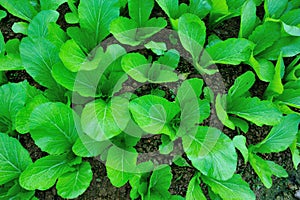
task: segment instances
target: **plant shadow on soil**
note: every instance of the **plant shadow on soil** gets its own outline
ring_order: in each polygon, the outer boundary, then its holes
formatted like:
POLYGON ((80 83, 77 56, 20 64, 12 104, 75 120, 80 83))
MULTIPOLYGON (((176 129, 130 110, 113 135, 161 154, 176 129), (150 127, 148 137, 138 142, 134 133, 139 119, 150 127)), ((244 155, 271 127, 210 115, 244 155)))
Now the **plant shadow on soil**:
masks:
MULTIPOLYGON (((273 178, 273 187, 270 189, 266 189, 261 182, 249 164, 245 164, 241 154, 238 153, 238 162, 237 173, 241 174, 243 179, 247 181, 252 189, 255 193, 258 200, 282 200, 295 199, 294 195, 296 190, 300 189, 300 166, 296 171, 293 167, 291 156, 289 150, 279 153, 274 153, 266 155, 261 155, 266 159, 271 160, 282 166, 289 172, 289 178, 273 178)), ((106 174, 105 165, 96 158, 85 159, 92 164, 93 178, 89 188, 86 192, 76 199, 97 200, 119 200, 130 199, 130 186, 128 183, 124 186, 120 188, 113 187, 106 174)), ((190 180, 195 172, 194 168, 186 167, 179 167, 173 164, 172 165, 173 178, 171 186, 169 190, 172 194, 177 194, 185 196, 188 184, 190 180)), ((239 29, 239 18, 233 18, 224 22, 212 30, 207 30, 223 39, 237 36, 239 29)), ((236 77, 237 77, 246 71, 251 70, 248 66, 243 65, 235 66, 228 66, 220 65, 219 68, 224 83, 227 90, 233 83, 236 77)), ((254 144, 260 142, 268 133, 271 128, 266 126, 260 127, 251 124, 248 134, 245 134, 248 144, 254 144)), ((29 151, 31 156, 34 161, 46 154, 37 147, 29 134, 19 135, 19 139, 23 146, 29 151)), ((13 38, 17 38, 21 39, 22 35, 13 33, 11 27, 13 23, 20 20, 10 15, 0 22, 0 28, 6 41, 13 38)), ((157 150, 160 143, 160 136, 155 137, 151 137, 141 141, 137 146, 138 151, 151 152, 157 150)), ((31 84, 41 89, 39 85, 24 71, 12 71, 5 73, 10 82, 19 82, 27 79, 31 84)), ((61 200, 62 198, 58 196, 54 186, 50 189, 45 191, 36 191, 36 197, 40 199, 51 200, 61 200)), ((261 97, 267 85, 257 80, 251 91, 253 95, 261 97)), ((199 75, 192 66, 187 66, 185 63, 181 62, 180 70, 190 73, 189 77, 199 77, 199 75)), ((236 132, 224 127, 222 131, 231 138, 239 134, 236 132)), ((68 11, 67 5, 63 4, 58 11, 62 14, 68 11)), ((61 17, 58 22, 64 29, 68 26, 61 17)), ((165 17, 157 4, 154 11, 165 17)), ((207 186, 201 185, 204 191, 207 196, 207 186)), ((158 157, 164 159, 166 157, 158 157)))

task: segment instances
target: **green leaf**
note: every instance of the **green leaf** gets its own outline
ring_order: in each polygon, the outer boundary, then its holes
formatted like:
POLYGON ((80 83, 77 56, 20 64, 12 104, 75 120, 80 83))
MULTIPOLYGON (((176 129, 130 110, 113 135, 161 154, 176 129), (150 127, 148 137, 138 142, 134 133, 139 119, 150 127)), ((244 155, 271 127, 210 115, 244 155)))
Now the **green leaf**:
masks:
POLYGON ((191 14, 184 14, 179 18, 178 25, 178 32, 181 43, 186 50, 191 54, 194 62, 198 62, 200 54, 203 48, 205 42, 206 36, 206 28, 204 23, 198 16, 191 14))
POLYGON ((228 92, 227 100, 228 98, 230 102, 231 101, 234 100, 244 95, 253 85, 255 81, 255 76, 253 72, 249 71, 248 71, 241 75, 237 78, 236 79, 234 83, 230 88, 228 92))
POLYGON ((19 110, 16 116, 16 129, 19 133, 24 134, 29 132, 30 131, 29 126, 29 119, 32 112, 36 107, 44 103, 49 102, 49 101, 47 98, 40 94, 40 95, 35 96, 26 106, 19 110))
POLYGON ((58 48, 62 48, 61 47, 65 42, 67 40, 67 36, 66 32, 57 24, 55 23, 52 23, 48 24, 48 33, 46 37, 48 40, 58 48))
POLYGON ((12 27, 13 32, 16 33, 20 33, 26 35, 28 34, 28 28, 29 24, 25 22, 15 22, 12 27))
MULTIPOLYGON (((294 166, 295 169, 297 169, 300 162, 300 152, 297 146, 298 140, 298 139, 295 139, 291 145, 290 148, 290 150, 292 154, 292 159, 294 166)), ((298 131, 298 135, 300 135, 299 133, 298 131)), ((299 138, 299 136, 297 137, 299 138)))
POLYGON ((180 109, 178 105, 163 98, 157 96, 151 95, 146 95, 135 99, 131 101, 129 107, 134 119, 139 126, 145 131, 154 134, 163 133, 173 138, 174 132, 169 124, 172 119, 179 113, 180 109))
POLYGON ((246 139, 245 137, 241 135, 238 135, 233 138, 233 142, 235 146, 241 153, 243 156, 245 165, 248 161, 248 150, 246 146, 246 139))
POLYGON ((176 95, 176 101, 182 106, 190 102, 191 100, 198 99, 202 93, 203 84, 204 84, 202 79, 194 78, 186 80, 185 80, 178 89, 178 91, 176 95))
POLYGON ((51 10, 43 10, 36 15, 30 23, 28 27, 28 36, 32 39, 43 37, 45 37, 48 33, 48 24, 52 22, 54 22, 54 23, 58 20, 59 16, 59 14, 57 11, 51 10))
POLYGON ((247 0, 242 7, 241 16, 241 21, 240 26, 239 37, 246 38, 249 36, 255 27, 257 21, 256 10, 256 5, 254 1, 255 0, 247 0))
POLYGON ((80 134, 78 139, 76 141, 72 148, 72 152, 73 151, 75 155, 82 157, 94 157, 98 156, 104 152, 111 144, 111 142, 109 141, 98 141, 94 140, 88 136, 84 134, 80 134))
POLYGON ((282 57, 282 54, 280 54, 277 61, 275 68, 275 72, 273 78, 270 82, 264 94, 264 95, 268 97, 278 94, 282 94, 284 90, 283 83, 282 84, 282 79, 284 75, 285 68, 284 61, 282 57))
POLYGON ((9 182, 10 181, 19 177, 22 171, 24 171, 27 167, 29 165, 32 163, 30 156, 28 152, 20 143, 17 139, 10 137, 6 134, 2 133, 0 133, 0 185, 2 185, 9 182))
POLYGON ((221 96, 219 93, 216 98, 215 107, 216 107, 216 111, 218 118, 222 123, 223 124, 227 127, 233 130, 235 129, 235 125, 230 119, 226 111, 226 97, 225 95, 221 96))
POLYGON ((56 88, 57 84, 51 74, 52 69, 53 65, 60 61, 58 54, 59 50, 51 43, 47 40, 43 38, 32 40, 28 38, 24 38, 20 45, 20 50, 22 61, 27 73, 28 73, 32 76, 34 80, 38 82, 39 84, 48 88, 56 88))
POLYGON ((291 114, 284 117, 280 123, 272 128, 270 132, 264 140, 254 146, 253 149, 256 152, 265 153, 280 152, 285 150, 292 144, 295 139, 298 132, 298 126, 300 122, 300 118, 299 116, 295 114, 291 114))
POLYGON ((24 82, 16 83, 9 83, 4 85, 0 87, 0 97, 1 95, 0 102, 1 111, 0 114, 0 132, 9 133, 11 133, 16 127, 16 117, 19 110, 23 108, 25 104, 31 100, 36 94, 38 94, 37 90, 33 87, 29 85, 30 84, 26 81, 22 81, 24 82))
POLYGON ((78 134, 75 125, 75 121, 78 116, 76 114, 73 110, 64 104, 60 103, 45 103, 36 107, 31 113, 29 121, 29 125, 30 133, 35 142, 42 150, 51 154, 59 154, 70 151, 73 145, 78 137, 78 134))
POLYGON ((281 52, 283 57, 292 57, 300 53, 300 37, 290 36, 286 36, 288 37, 283 37, 278 40, 270 47, 266 49, 258 55, 261 58, 265 58, 271 60, 277 60, 277 59, 281 52))
POLYGON ((173 151, 174 147, 174 145, 173 141, 171 141, 170 137, 166 135, 162 135, 161 138, 161 143, 162 143, 159 147, 159 152, 162 154, 169 154, 173 151))
POLYGON ((124 55, 121 62, 122 67, 125 72, 134 79, 139 82, 146 82, 148 79, 148 72, 150 68, 150 65, 144 56, 138 53, 131 53, 124 55))
POLYGON ((37 13, 37 12, 33 6, 31 5, 30 1, 18 0, 0 0, 0 2, 1 6, 5 8, 8 12, 17 17, 27 21, 31 21, 31 20, 37 13))
POLYGON ((265 187, 270 188, 271 188, 272 184, 272 175, 274 175, 278 177, 288 177, 288 173, 286 172, 284 168, 271 161, 265 160, 258 156, 254 154, 250 153, 249 156, 249 161, 252 167, 257 174, 264 185, 265 187))
POLYGON ((273 43, 277 41, 280 37, 281 36, 280 32, 281 28, 279 23, 271 22, 266 22, 261 25, 257 26, 250 36, 249 35, 249 40, 256 44, 254 48, 254 55, 256 55, 260 53, 269 47, 271 47, 273 43))
POLYGON ((178 0, 156 0, 156 1, 161 8, 167 15, 170 18, 177 19, 179 17, 178 14, 179 9, 178 0))
POLYGON ((156 55, 163 55, 166 50, 167 52, 167 48, 166 43, 162 42, 157 42, 152 41, 148 42, 148 43, 144 45, 147 49, 151 49, 156 55))
POLYGON ((40 0, 41 11, 42 10, 57 10, 58 7, 62 4, 68 1, 69 0, 40 0))
POLYGON ((150 16, 152 10, 154 6, 154 0, 149 0, 145 1, 141 0, 128 0, 128 3, 129 15, 133 20, 137 22, 138 26, 141 27, 147 22, 150 16))
POLYGON ((159 57, 158 62, 163 65, 162 68, 170 69, 170 67, 174 69, 177 68, 180 58, 180 56, 179 52, 174 49, 170 49, 172 50, 167 51, 163 56, 159 57))
POLYGON ((79 19, 80 27, 84 29, 90 33, 89 37, 95 38, 96 42, 95 46, 97 45, 105 38, 109 35, 109 27, 111 22, 119 16, 119 13, 118 0, 91 0, 89 1, 80 1, 78 8, 79 19))
POLYGON ((198 174, 194 176, 193 177, 190 181, 188 185, 187 191, 186 194, 186 199, 189 200, 206 200, 206 198, 203 193, 201 188, 200 185, 199 175, 198 174))
POLYGON ((85 106, 82 112, 81 118, 81 122, 83 130, 88 136, 97 141, 103 141, 111 138, 121 133, 122 131, 118 125, 117 124, 114 118, 111 107, 111 102, 107 103, 101 99, 98 99, 85 105, 85 106))
POLYGON ((0 10, 0 21, 7 16, 7 12, 3 10, 0 10))
POLYGON ((240 175, 236 174, 234 174, 231 178, 225 181, 222 181, 218 180, 205 176, 201 176, 203 182, 209 185, 214 193, 219 194, 222 199, 229 200, 245 200, 243 199, 251 200, 255 200, 256 198, 254 193, 250 188, 248 184, 244 181, 240 175))
MULTIPOLYGON (((206 49, 206 54, 208 55, 204 55, 204 61, 206 61, 205 66, 209 66, 211 64, 226 64, 237 65, 244 61, 248 60, 251 54, 251 52, 253 48, 253 43, 248 40, 241 38, 231 38, 224 41, 216 43, 216 44, 207 48, 206 49)), ((203 59, 202 57, 201 60, 203 59)))
POLYGON ((200 18, 202 19, 203 18, 209 13, 212 8, 211 2, 207 0, 190 0, 189 9, 188 7, 188 12, 196 15, 200 18))
POLYGON ((282 103, 296 108, 300 108, 300 89, 297 90, 293 89, 285 89, 281 95, 275 99, 282 103))
POLYGON ((66 153, 62 155, 49 155, 41 158, 36 161, 25 169, 22 173, 19 179, 20 185, 24 188, 28 190, 46 190, 53 186, 56 182, 59 177, 68 172, 73 171, 73 169, 69 166, 66 153))
POLYGON ((279 2, 278 2, 275 0, 266 0, 264 3, 265 13, 266 11, 266 16, 272 18, 276 19, 280 17, 283 13, 287 7, 288 3, 288 0, 283 0, 279 2))
POLYGON ((19 70, 24 70, 23 64, 19 54, 7 54, 6 56, 2 57, 0 57, 0 70, 2 71, 19 70))
POLYGON ((197 134, 195 135, 188 134, 182 137, 182 141, 183 147, 188 157, 192 162, 194 167, 198 169, 201 173, 207 176, 220 180, 226 180, 230 178, 234 173, 236 169, 237 159, 237 155, 233 143, 228 136, 227 136, 219 130, 215 128, 209 127, 203 127, 199 126, 197 134), (226 165, 226 168, 223 166, 226 165))
POLYGON ((269 60, 263 58, 259 59, 254 58, 252 54, 249 60, 249 64, 254 70, 259 79, 266 82, 270 82, 273 78, 275 71, 273 63, 271 61, 267 61, 269 60))
POLYGON ((260 99, 256 97, 250 98, 241 97, 229 103, 227 109, 227 113, 233 114, 245 119, 257 125, 257 126, 268 125, 274 125, 278 124, 281 120, 282 116, 281 112, 278 109, 272 102, 264 100, 260 100, 260 99))
POLYGON ((244 133, 247 133, 249 129, 249 127, 248 123, 244 120, 243 119, 231 116, 229 116, 229 120, 233 122, 235 126, 242 130, 244 133))
POLYGON ((107 159, 106 163, 107 175, 111 182, 114 186, 119 187, 123 186, 132 176, 132 174, 136 172, 136 165, 138 154, 135 152, 130 151, 126 149, 122 149, 116 146, 112 146, 108 151, 107 159))
POLYGON ((148 189, 147 198, 144 198, 149 200, 152 199, 169 199, 170 194, 168 190, 171 184, 172 177, 171 168, 170 166, 165 165, 161 165, 155 169, 154 170, 150 178, 148 189))
POLYGON ((75 198, 84 193, 89 186, 92 179, 93 173, 91 169, 91 166, 89 162, 82 162, 75 171, 66 173, 59 177, 56 186, 57 191, 58 195, 64 198, 71 199, 75 198))

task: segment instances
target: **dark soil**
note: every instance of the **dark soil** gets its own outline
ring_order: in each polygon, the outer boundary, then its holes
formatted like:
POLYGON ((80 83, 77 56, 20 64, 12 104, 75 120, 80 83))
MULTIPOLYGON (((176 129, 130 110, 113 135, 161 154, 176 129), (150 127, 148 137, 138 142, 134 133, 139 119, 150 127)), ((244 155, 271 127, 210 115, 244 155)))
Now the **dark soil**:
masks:
MULTIPOLYGON (((271 200, 276 199, 280 200, 295 199, 294 195, 296 190, 300 189, 300 167, 296 171, 293 166, 290 152, 287 150, 280 153, 274 153, 266 155, 261 155, 266 159, 271 160, 282 166, 289 172, 289 178, 274 178, 273 186, 270 190, 265 188, 249 164, 244 164, 243 158, 239 155, 237 171, 249 184, 255 193, 258 200, 271 200)), ((112 186, 106 174, 105 165, 96 158, 85 159, 91 163, 94 176, 89 188, 86 192, 76 199, 97 200, 125 200, 129 199, 130 185, 128 184, 120 188, 112 186)), ((246 71, 251 69, 246 65, 234 66, 219 65, 219 68, 222 80, 216 80, 217 77, 212 77, 205 79, 206 84, 212 87, 216 92, 220 89, 217 83, 224 82, 225 91, 227 91, 237 77, 246 71)), ((188 184, 195 172, 195 169, 187 167, 179 167, 172 164, 173 181, 169 190, 172 194, 177 194, 185 196, 188 184)), ((169 155, 162 156, 158 154, 158 147, 161 143, 160 136, 144 137, 136 146, 137 151, 141 153, 145 152, 152 153, 147 159, 152 160, 157 163, 169 163, 173 156, 169 155)), ((224 22, 209 32, 217 35, 222 39, 226 39, 232 37, 237 37, 239 26, 239 18, 233 18, 224 22)), ((255 144, 263 140, 270 130, 268 126, 259 127, 251 125, 249 131, 245 136, 247 139, 247 144, 255 144)), ((19 140, 28 151, 34 161, 46 155, 34 143, 29 134, 18 136, 19 140)), ((23 36, 19 34, 14 34, 11 29, 13 23, 20 20, 14 17, 9 14, 7 17, 0 22, 0 28, 6 41, 13 38, 17 38, 21 39, 23 36)), ((10 82, 18 82, 23 80, 27 80, 34 85, 36 84, 32 78, 24 71, 5 72, 7 77, 10 82)), ((36 198, 48 200, 58 200, 62 199, 57 195, 55 187, 45 191, 36 191, 36 198)), ((178 70, 179 72, 190 73, 189 78, 194 77, 201 77, 191 65, 182 58, 178 70)), ((251 91, 252 95, 262 97, 264 91, 267 85, 257 80, 251 91)), ((223 127, 223 132, 232 138, 240 133, 223 127)), ((152 85, 137 91, 139 95, 149 93, 154 86, 152 85)), ((61 16, 58 22, 64 30, 69 26, 61 16)), ((172 97, 172 93, 162 86, 155 86, 166 92, 168 99, 172 97)), ((65 3, 59 10, 62 14, 70 11, 65 3)), ((166 16, 156 5, 155 10, 159 16, 166 16)), ((137 90, 132 86, 130 82, 126 87, 132 87, 127 90, 137 90)), ((206 194, 207 194, 207 186, 202 186, 206 194)), ((262 11, 258 9, 258 14, 262 11)))

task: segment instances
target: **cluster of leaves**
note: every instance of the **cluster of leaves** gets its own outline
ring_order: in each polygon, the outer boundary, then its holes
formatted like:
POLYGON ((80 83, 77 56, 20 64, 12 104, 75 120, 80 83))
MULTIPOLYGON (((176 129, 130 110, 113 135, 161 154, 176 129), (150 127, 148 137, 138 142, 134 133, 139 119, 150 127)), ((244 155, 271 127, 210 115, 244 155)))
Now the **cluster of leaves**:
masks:
POLYGON ((299 129, 300 89, 300 0, 283 0, 279 2, 271 0, 190 0, 188 5, 177 0, 46 0, 0 0, 0 5, 7 10, 0 12, 0 18, 4 18, 7 12, 21 19, 13 25, 12 30, 24 36, 21 41, 17 38, 6 41, 0 33, 0 139, 0 199, 34 199, 35 190, 47 190, 56 184, 57 194, 64 198, 76 198, 88 188, 93 176, 90 163, 82 159, 88 157, 99 157, 106 165, 107 175, 114 186, 119 187, 129 183, 131 187, 130 198, 135 199, 206 199, 200 186, 201 182, 209 186, 208 195, 213 199, 255 199, 255 195, 248 185, 237 172, 237 149, 243 155, 245 163, 249 163, 267 188, 272 187, 272 175, 283 178, 288 175, 284 168, 272 161, 264 160, 260 155, 290 149, 296 169, 299 164, 300 133, 299 129), (170 166, 157 164, 150 160, 142 162, 138 160, 139 154, 135 147, 143 136, 160 135, 162 143, 159 148, 161 154, 168 154, 174 150, 175 140, 180 142, 189 162, 179 155, 173 158, 173 162, 180 167, 194 167, 196 172, 189 183, 185 197, 170 194, 168 190, 171 184, 172 175, 170 166), (238 65, 242 63, 253 68, 237 78, 226 94, 216 94, 199 78, 186 79, 175 72, 180 59, 190 53, 189 60, 199 73, 211 75, 219 71, 211 66, 217 64, 238 65), (173 99, 166 99, 163 90, 141 95, 124 89, 122 84, 129 80, 144 83, 157 84, 175 82, 179 85, 173 99), (232 17, 240 17, 239 37, 222 40, 215 35, 207 35, 207 30, 232 17), (31 136, 37 146, 48 155, 33 162, 28 152, 17 139, 19 134, 27 134, 31 136), (267 137, 257 144, 248 144, 245 135, 249 129, 249 123, 259 126, 266 125, 272 127, 267 137), (5 71, 25 70, 43 90, 37 89, 26 81, 15 83, 7 83, 5 71), (224 126, 237 131, 237 135, 232 139, 217 128, 208 126, 204 121, 210 117, 212 107, 216 110, 217 116, 224 126), (253 97, 249 91, 257 79, 268 83, 263 98, 253 97), (62 3, 67 3, 71 11, 63 16, 70 26, 64 31, 57 23, 60 15, 56 10, 62 3), (151 39, 166 27, 169 22, 178 37, 170 34, 169 41, 151 39), (129 46, 137 49, 142 47, 153 51, 153 56, 125 50, 129 46), (167 17, 152 17, 155 3, 164 11, 167 17), (265 13, 262 19, 256 16, 256 6, 264 6, 265 13), (104 40, 112 35, 119 43, 104 46, 104 40), (170 48, 169 43, 179 43, 186 51, 183 56, 182 49, 170 48), (291 63, 286 67, 284 57, 290 57, 291 63), (128 10, 129 18, 121 15, 128 10), (208 24, 203 23, 203 18, 208 18, 208 24))

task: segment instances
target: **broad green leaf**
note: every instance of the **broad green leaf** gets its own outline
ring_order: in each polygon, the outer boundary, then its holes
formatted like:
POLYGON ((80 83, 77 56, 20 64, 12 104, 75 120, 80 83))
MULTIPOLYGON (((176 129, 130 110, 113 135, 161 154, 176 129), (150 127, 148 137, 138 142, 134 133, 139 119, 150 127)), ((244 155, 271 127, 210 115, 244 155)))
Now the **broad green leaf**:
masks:
POLYGON ((245 2, 246 3, 242 6, 241 17, 241 21, 240 26, 239 37, 246 38, 249 36, 255 27, 257 19, 256 12, 256 5, 254 1, 255 0, 249 0, 245 2))
POLYGON ((172 50, 167 51, 163 56, 159 57, 158 62, 163 65, 162 68, 164 68, 169 69, 170 67, 174 69, 177 68, 180 58, 180 56, 179 52, 174 49, 170 49, 172 50))
POLYGON ((51 10, 43 10, 36 15, 30 23, 28 27, 28 36, 33 39, 37 38, 44 37, 48 34, 48 24, 52 22, 54 22, 54 23, 58 20, 59 16, 59 14, 57 11, 51 10))
POLYGON ((4 185, 2 185, 0 195, 0 199, 18 199, 31 200, 35 200, 34 197, 35 191, 30 191, 26 190, 20 186, 20 185, 16 179, 15 181, 13 181, 4 185))
POLYGON ((146 0, 148 1, 140 0, 128 0, 128 4, 129 14, 130 18, 137 22, 138 26, 141 27, 147 22, 150 16, 152 10, 154 6, 154 0, 146 0))
POLYGON ((275 71, 274 66, 272 62, 267 60, 268 59, 260 58, 262 59, 257 59, 253 57, 253 53, 250 57, 249 61, 248 61, 250 66, 254 69, 255 72, 259 79, 266 82, 270 82, 273 78, 275 71))
POLYGON ((65 16, 65 21, 69 24, 75 24, 79 23, 79 21, 78 14, 77 14, 70 12, 68 13, 66 13, 65 16))
POLYGON ((33 87, 29 85, 30 84, 26 81, 18 83, 9 83, 1 86, 0 89, 0 97, 1 95, 0 102, 1 111, 0 114, 0 132, 7 133, 11 133, 16 127, 16 117, 19 110, 23 108, 26 103, 30 101, 33 97, 34 96, 38 94, 37 90, 33 87))
POLYGON ((148 79, 148 73, 150 66, 150 65, 144 56, 138 53, 130 53, 123 56, 121 63, 123 70, 130 76, 134 79, 139 82, 146 82, 148 79))
POLYGON ((84 193, 89 186, 92 179, 93 173, 91 169, 91 166, 89 162, 82 162, 75 171, 66 173, 59 177, 56 186, 57 191, 58 195, 64 198, 71 199, 75 198, 84 193))
POLYGON ((166 135, 162 135, 161 138, 161 145, 159 145, 159 152, 162 154, 169 154, 173 151, 174 147, 174 143, 170 138, 170 137, 166 135))
POLYGON ((249 35, 249 40, 253 42, 255 44, 254 51, 254 55, 256 55, 260 53, 266 49, 266 48, 271 47, 273 43, 277 41, 280 37, 281 36, 280 32, 281 28, 279 23, 271 22, 266 22, 261 25, 257 26, 250 36, 249 35))
POLYGON ((207 48, 206 49, 206 55, 204 55, 205 66, 209 66, 211 64, 226 64, 237 65, 244 61, 248 60, 251 54, 251 52, 253 48, 253 43, 248 40, 241 38, 231 38, 224 41, 217 43, 214 45, 207 48))
POLYGON ((19 179, 20 185, 24 188, 28 190, 46 190, 53 186, 56 182, 58 178, 62 175, 66 173, 75 170, 70 167, 68 163, 69 161, 66 154, 62 154, 64 155, 49 155, 41 158, 36 161, 25 169, 22 173, 19 179))
POLYGON ((29 119, 29 125, 30 133, 35 142, 42 150, 51 154, 59 154, 70 151, 73 145, 78 137, 78 134, 75 125, 75 120, 77 120, 77 114, 70 108, 66 105, 61 103, 45 103, 36 107, 32 112, 29 119))
MULTIPOLYGON (((300 152, 298 146, 297 148, 298 139, 295 139, 290 147, 290 150, 292 154, 292 159, 294 166, 295 169, 297 169, 300 162, 300 152)), ((298 135, 300 135, 299 133, 298 131, 298 135)))
POLYGON ((284 61, 282 57, 282 54, 280 54, 277 61, 275 68, 275 72, 273 78, 270 82, 264 94, 265 96, 269 97, 274 95, 281 94, 283 93, 284 89, 282 81, 283 75, 284 77, 285 68, 284 61))
POLYGON ((111 182, 114 186, 119 187, 123 186, 132 176, 132 173, 136 172, 136 165, 138 154, 135 152, 130 151, 126 149, 122 149, 116 146, 112 146, 108 151, 107 159, 106 164, 107 175, 111 182))
POLYGON ((226 0, 211 0, 212 4, 212 8, 210 14, 209 23, 211 24, 215 24, 219 21, 221 21, 223 17, 229 14, 229 9, 226 0))
POLYGON ((177 19, 179 17, 178 14, 179 9, 178 0, 156 0, 156 1, 161 8, 167 15, 170 18, 177 19))
POLYGON ((266 188, 271 188, 272 184, 272 175, 274 175, 278 177, 288 177, 288 173, 286 172, 284 168, 277 164, 271 161, 265 160, 258 156, 254 154, 250 153, 249 156, 249 161, 252 167, 262 182, 266 188))
POLYGON ((281 95, 276 98, 278 101, 289 106, 296 107, 296 108, 300 108, 300 89, 285 89, 281 95))
POLYGON ((293 9, 288 12, 285 12, 280 18, 280 20, 284 22, 284 23, 289 25, 296 26, 300 23, 300 19, 298 17, 300 13, 300 9, 299 8, 297 9, 293 9))
POLYGON ((88 136, 84 134, 80 134, 78 139, 76 141, 72 148, 72 152, 73 151, 75 155, 82 157, 94 157, 99 155, 103 153, 111 144, 111 142, 109 141, 101 141, 101 142, 94 140, 88 136))
POLYGON ((0 2, 1 6, 5 8, 8 12, 17 17, 27 21, 31 21, 36 14, 37 14, 37 10, 31 5, 30 1, 18 0, 0 0, 0 2))
POLYGON ((237 155, 233 143, 228 136, 227 136, 219 130, 215 128, 209 127, 203 127, 199 126, 197 134, 195 135, 188 134, 182 137, 183 147, 188 157, 192 162, 194 167, 200 171, 204 175, 220 180, 226 180, 230 178, 234 173, 236 169, 237 159, 237 155), (223 166, 226 165, 226 168, 223 166))
POLYGON ((244 181, 240 175, 236 174, 235 174, 229 179, 224 181, 218 180, 205 176, 201 176, 203 182, 209 185, 214 193, 219 194, 222 199, 229 200, 246 200, 244 199, 251 200, 255 200, 256 198, 254 193, 250 188, 248 183, 244 181))
POLYGON ((176 73, 172 71, 175 69, 173 68, 168 66, 162 65, 156 61, 151 65, 151 66, 148 72, 148 78, 149 82, 154 83, 161 83, 174 82, 178 81, 178 77, 176 73))
MULTIPOLYGON (((77 45, 75 41, 71 39, 62 45, 59 55, 60 58, 66 67, 68 69, 73 72, 76 72, 83 69, 82 65, 84 64, 84 63, 89 61, 86 54, 83 52, 79 45, 77 45)), ((100 48, 98 48, 96 52, 96 56, 101 56, 102 53, 103 55, 103 50, 100 46, 100 48)), ((95 63, 95 68, 96 68, 99 62, 99 59, 96 59, 98 62, 95 63)))
POLYGON ((184 14, 179 18, 178 25, 178 32, 181 43, 186 50, 191 54, 194 62, 198 62, 200 54, 203 48, 205 42, 206 36, 206 28, 204 23, 198 16, 191 14, 184 14))
POLYGON ((113 20, 110 26, 110 30, 111 32, 118 41, 124 44, 129 44, 127 45, 135 46, 141 43, 141 40, 135 36, 138 30, 138 23, 130 19, 123 17, 118 17, 117 19, 113 20))
POLYGON ((173 138, 174 130, 173 132, 172 128, 169 123, 175 116, 179 113, 180 109, 176 103, 172 102, 160 97, 152 95, 147 95, 135 99, 131 101, 129 107, 134 119, 139 126, 145 131, 154 134, 163 133, 173 138))
POLYGON ((6 56, 0 57, 0 70, 2 71, 19 70, 24 70, 23 64, 21 58, 19 54, 7 54, 6 56))
POLYGON ((47 40, 43 38, 33 40, 28 38, 24 38, 20 45, 20 50, 22 61, 27 73, 31 75, 35 81, 37 81, 39 84, 48 88, 56 88, 57 84, 51 74, 52 69, 53 65, 60 61, 58 54, 59 50, 51 43, 47 40))
POLYGON ((178 89, 178 91, 176 95, 176 100, 179 104, 183 106, 183 105, 188 103, 192 100, 198 99, 202 93, 203 84, 204 84, 202 79, 194 78, 186 80, 185 80, 178 89))
POLYGON ((48 24, 48 33, 46 37, 48 40, 58 48, 62 48, 61 47, 65 42, 67 40, 67 36, 66 32, 57 24, 55 23, 52 23, 48 24))
POLYGON ((248 150, 246 146, 246 139, 245 137, 241 135, 238 135, 233 138, 233 142, 235 146, 241 153, 243 156, 245 165, 248 161, 248 150))
POLYGON ((151 18, 141 27, 137 30, 136 36, 138 39, 139 37, 141 41, 145 40, 153 35, 157 33, 165 27, 167 26, 167 23, 165 19, 161 17, 157 17, 159 18, 151 18))
POLYGON ((245 119, 259 126, 266 125, 274 125, 278 124, 281 120, 282 116, 281 112, 278 109, 271 101, 264 100, 260 100, 258 97, 248 98, 241 97, 228 104, 227 107, 227 113, 233 114, 245 119))
POLYGON ((7 183, 12 180, 18 178, 22 172, 23 171, 32 163, 30 156, 28 152, 20 143, 17 139, 10 137, 6 134, 2 133, 0 133, 0 185, 7 183))
POLYGON ((209 13, 212 8, 211 2, 208 0, 190 0, 189 9, 188 7, 188 12, 196 15, 200 18, 202 19, 203 18, 209 13))
POLYGON ((239 129, 245 133, 247 133, 249 129, 249 127, 248 123, 244 120, 240 118, 231 116, 229 116, 229 120, 233 122, 235 126, 239 128, 239 129))
POLYGON ((96 42, 97 38, 95 37, 91 38, 90 35, 92 34, 88 31, 82 28, 75 26, 76 27, 71 27, 67 28, 67 35, 77 43, 86 54, 87 54, 95 48, 99 43, 96 42))
POLYGON ((292 26, 287 24, 283 22, 282 23, 283 27, 286 33, 287 33, 292 36, 300 36, 300 28, 296 26, 292 26))
POLYGON ((255 81, 255 76, 253 72, 249 71, 248 71, 241 75, 237 78, 236 79, 234 83, 230 88, 228 92, 228 94, 227 99, 229 99, 231 101, 240 97, 244 95, 253 85, 255 81))
POLYGON ((102 41, 103 39, 109 35, 109 27, 111 22, 119 16, 119 13, 118 0, 89 0, 85 1, 80 1, 78 8, 79 19, 80 27, 86 30, 90 33, 89 37, 93 37, 95 38, 97 43, 96 45, 102 41))
POLYGON ((16 129, 19 133, 24 134, 29 132, 30 131, 29 126, 29 119, 32 112, 36 107, 44 103, 49 102, 49 100, 44 96, 40 94, 40 95, 35 96, 26 106, 19 110, 16 116, 16 129))
POLYGON ((290 36, 286 36, 288 37, 283 37, 278 40, 270 47, 266 49, 258 55, 261 58, 265 58, 271 60, 277 60, 277 59, 281 52, 283 57, 292 57, 300 53, 300 37, 290 36))
POLYGON ((226 111, 226 104, 227 106, 226 100, 226 96, 221 96, 219 93, 216 98, 215 106, 216 108, 216 112, 219 120, 227 127, 233 130, 235 129, 235 125, 230 119, 226 111))
POLYGON ((190 181, 188 185, 187 191, 186 194, 186 200, 206 200, 206 198, 203 193, 201 188, 200 185, 199 175, 195 175, 190 181))
POLYGON ((7 12, 3 10, 0 10, 0 21, 7 16, 7 12))
POLYGON ((103 99, 99 99, 86 104, 82 112, 81 118, 81 122, 83 130, 88 136, 97 141, 103 141, 111 138, 121 133, 122 130, 120 128, 117 124, 114 118, 111 107, 111 102, 108 103, 102 100, 103 99))
POLYGON ((13 32, 16 33, 20 33, 26 35, 28 34, 28 28, 29 24, 25 22, 15 22, 12 27, 13 32))
POLYGON ((158 168, 154 169, 154 170, 150 178, 148 189, 147 198, 144 198, 148 200, 153 199, 169 199, 170 194, 168 190, 171 184, 172 177, 171 168, 170 166, 164 165, 160 165, 158 168))
POLYGON ((0 33, 0 55, 3 56, 5 55, 6 47, 3 34, 2 33, 1 31, 0 33))
POLYGON ((58 7, 62 4, 68 1, 69 0, 40 0, 41 11, 42 10, 57 10, 58 7))
POLYGON ((265 153, 280 152, 285 150, 292 144, 295 139, 298 132, 298 126, 300 122, 300 118, 298 115, 292 114, 293 115, 288 115, 284 117, 280 123, 272 128, 270 132, 264 140, 257 144, 253 147, 255 152, 265 153))
POLYGON ((167 52, 167 48, 166 43, 162 42, 157 42, 152 41, 148 42, 148 43, 144 45, 147 49, 151 49, 156 55, 163 55, 166 50, 167 52))
POLYGON ((266 16, 272 18, 276 19, 280 17, 282 15, 286 8, 288 4, 288 0, 282 0, 279 2, 275 0, 266 0, 264 3, 265 13, 266 11, 266 16))
POLYGON ((5 46, 5 50, 7 54, 19 54, 19 52, 20 40, 16 38, 12 39, 11 39, 6 42, 5 46))

